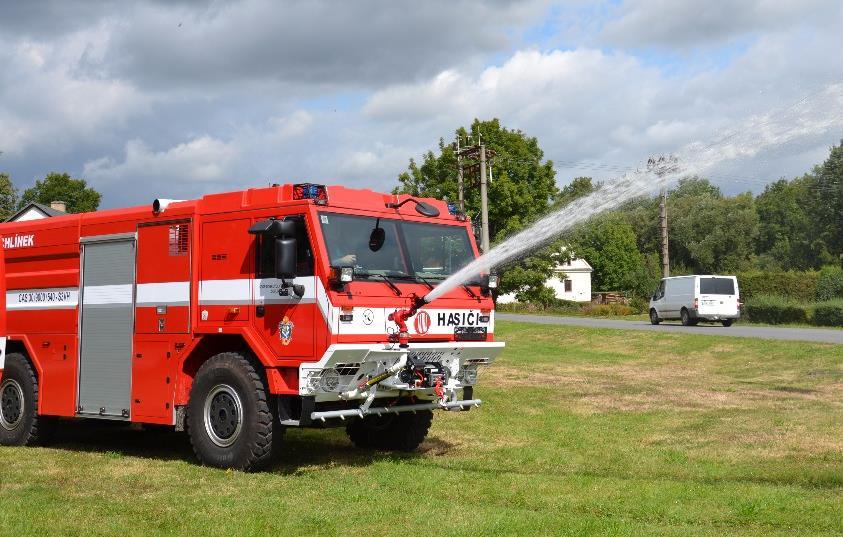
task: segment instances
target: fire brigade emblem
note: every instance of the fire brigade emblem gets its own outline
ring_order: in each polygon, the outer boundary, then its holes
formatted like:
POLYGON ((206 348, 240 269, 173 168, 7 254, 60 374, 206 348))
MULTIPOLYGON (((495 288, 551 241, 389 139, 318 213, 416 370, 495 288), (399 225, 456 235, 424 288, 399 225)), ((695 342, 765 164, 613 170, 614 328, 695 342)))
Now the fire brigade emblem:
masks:
POLYGON ((285 316, 279 323, 279 336, 283 345, 288 345, 292 340, 294 324, 289 318, 290 317, 285 316))
POLYGON ((362 317, 364 324, 369 325, 371 325, 374 321, 374 313, 371 309, 367 309, 363 311, 362 317))
POLYGON ((416 316, 414 322, 415 329, 417 333, 422 335, 427 333, 430 327, 431 321, 430 317, 428 313, 424 311, 420 311, 416 316))

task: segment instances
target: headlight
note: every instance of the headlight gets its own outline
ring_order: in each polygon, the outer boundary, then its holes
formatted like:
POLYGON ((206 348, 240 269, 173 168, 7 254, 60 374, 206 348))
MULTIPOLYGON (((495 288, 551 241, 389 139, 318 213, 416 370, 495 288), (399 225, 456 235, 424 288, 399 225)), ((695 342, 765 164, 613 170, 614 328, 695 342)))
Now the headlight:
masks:
POLYGON ((327 391, 329 392, 336 391, 339 385, 340 377, 336 369, 329 368, 322 371, 319 384, 322 391, 327 391))

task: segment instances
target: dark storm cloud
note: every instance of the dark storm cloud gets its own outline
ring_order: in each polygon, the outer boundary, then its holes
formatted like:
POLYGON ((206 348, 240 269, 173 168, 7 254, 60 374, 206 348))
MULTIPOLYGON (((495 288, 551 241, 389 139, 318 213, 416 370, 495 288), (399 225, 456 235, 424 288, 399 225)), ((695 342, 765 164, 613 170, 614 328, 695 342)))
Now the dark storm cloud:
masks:
POLYGON ((614 19, 608 21, 603 30, 602 37, 606 42, 622 46, 692 47, 710 45, 742 37, 753 36, 761 32, 775 32, 807 24, 820 26, 838 24, 843 14, 843 5, 837 0, 746 0, 713 2, 709 0, 630 0, 623 3, 617 8, 614 19))
POLYGON ((362 87, 376 87, 385 83, 425 77, 451 65, 463 63, 477 55, 501 50, 509 45, 508 29, 540 14, 544 2, 475 2, 471 1, 393 2, 366 0, 353 2, 297 1, 280 3, 263 0, 248 0, 237 3, 183 4, 145 4, 135 7, 131 14, 119 19, 102 66, 114 75, 146 87, 165 88, 250 82, 282 83, 294 86, 344 83, 362 87))

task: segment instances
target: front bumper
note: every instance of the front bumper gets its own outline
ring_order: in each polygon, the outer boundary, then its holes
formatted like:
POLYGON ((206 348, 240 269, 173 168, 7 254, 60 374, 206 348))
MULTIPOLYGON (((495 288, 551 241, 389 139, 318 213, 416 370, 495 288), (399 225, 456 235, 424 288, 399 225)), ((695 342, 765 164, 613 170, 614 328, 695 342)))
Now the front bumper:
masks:
MULTIPOLYGON (((329 347, 319 362, 302 364, 299 369, 299 395, 314 398, 315 403, 334 402, 348 399, 340 396, 366 380, 381 374, 407 356, 421 357, 425 362, 439 363, 450 372, 444 388, 450 395, 449 402, 456 402, 455 392, 459 389, 473 386, 481 369, 492 362, 504 348, 504 342, 448 342, 444 343, 411 343, 408 348, 401 348, 396 344, 336 344, 329 347)), ((422 400, 435 398, 432 388, 415 388, 401 382, 396 373, 378 384, 374 396, 369 389, 352 398, 363 401, 370 396, 376 398, 390 398, 412 396, 422 400)))
POLYGON ((341 410, 315 411, 311 413, 310 418, 313 422, 320 421, 324 423, 326 420, 339 418, 343 420, 352 417, 358 417, 362 418, 369 415, 377 415, 396 414, 406 412, 413 412, 421 410, 432 410, 436 409, 453 410, 465 410, 475 407, 479 407, 482 401, 478 399, 469 400, 438 402, 404 405, 399 405, 387 407, 361 408, 341 410))

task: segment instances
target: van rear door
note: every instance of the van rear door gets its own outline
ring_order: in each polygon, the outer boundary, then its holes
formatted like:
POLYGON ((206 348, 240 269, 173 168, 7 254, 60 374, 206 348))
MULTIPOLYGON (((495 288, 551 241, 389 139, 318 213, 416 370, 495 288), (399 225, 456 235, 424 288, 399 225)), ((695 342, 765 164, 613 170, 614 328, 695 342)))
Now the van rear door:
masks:
POLYGON ((736 277, 731 276, 700 276, 698 295, 699 301, 698 314, 704 317, 708 315, 715 316, 733 316, 738 314, 738 308, 739 294, 736 277))

